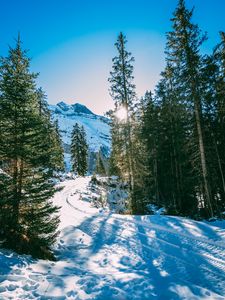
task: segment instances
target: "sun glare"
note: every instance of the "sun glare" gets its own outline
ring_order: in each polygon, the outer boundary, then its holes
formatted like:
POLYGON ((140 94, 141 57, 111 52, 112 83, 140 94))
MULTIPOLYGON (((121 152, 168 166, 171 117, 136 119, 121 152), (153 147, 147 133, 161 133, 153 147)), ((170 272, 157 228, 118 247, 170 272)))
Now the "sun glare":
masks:
POLYGON ((122 106, 123 107, 119 107, 116 112, 116 114, 115 114, 117 119, 122 122, 125 122, 127 119, 127 110, 126 108, 122 106))

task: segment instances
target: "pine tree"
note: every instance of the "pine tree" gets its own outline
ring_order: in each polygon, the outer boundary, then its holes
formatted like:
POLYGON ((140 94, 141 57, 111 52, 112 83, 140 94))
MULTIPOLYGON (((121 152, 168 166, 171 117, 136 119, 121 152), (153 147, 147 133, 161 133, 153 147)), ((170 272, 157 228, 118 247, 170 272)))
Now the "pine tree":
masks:
POLYGON ((37 92, 37 109, 39 112, 39 114, 43 121, 43 123, 45 123, 47 127, 47 131, 46 133, 48 137, 49 152, 50 158, 50 167, 52 170, 57 172, 66 170, 65 169, 64 160, 64 152, 61 138, 59 128, 58 120, 54 121, 53 119, 52 121, 50 110, 49 111, 47 100, 46 102, 47 97, 42 88, 38 88, 36 94, 37 92))
POLYGON ((47 96, 46 95, 42 88, 38 88, 36 92, 37 94, 37 102, 38 108, 37 108, 39 111, 39 115, 42 116, 46 117, 47 119, 50 118, 50 112, 48 108, 47 96))
POLYGON ((96 173, 102 176, 106 176, 108 172, 108 163, 107 159, 103 154, 102 148, 101 146, 97 154, 96 165, 96 173))
POLYGON ((64 157, 64 149, 63 149, 61 137, 59 129, 58 120, 57 120, 53 122, 51 121, 50 123, 49 134, 49 141, 51 145, 51 168, 58 172, 59 171, 63 171, 65 170, 64 157))
POLYGON ((225 33, 220 31, 221 41, 216 47, 213 54, 213 59, 216 66, 214 79, 215 83, 216 105, 216 130, 215 145, 217 145, 216 149, 216 153, 218 169, 219 179, 218 186, 219 186, 222 203, 221 207, 221 211, 224 211, 225 207, 225 150, 224 152, 225 146, 225 88, 225 33))
MULTIPOLYGON (((133 65, 134 59, 126 49, 126 45, 127 41, 125 36, 121 33, 120 33, 115 44, 118 54, 117 56, 113 58, 113 65, 109 80, 111 87, 110 86, 111 95, 115 103, 114 115, 112 119, 112 154, 111 161, 113 158, 114 169, 117 169, 123 180, 127 181, 130 189, 131 195, 134 188, 134 163, 132 122, 133 122, 133 111, 136 98, 135 90, 135 86, 133 83, 133 65)), ((133 212, 137 210, 135 200, 132 196, 131 205, 133 212)))
POLYGON ((205 133, 206 146, 209 168, 209 175, 211 186, 211 193, 214 200, 214 208, 217 214, 224 210, 225 198, 225 155, 224 151, 225 147, 225 119, 225 104, 224 100, 225 92, 224 94, 225 80, 225 54, 225 40, 223 40, 223 34, 221 33, 222 41, 215 49, 212 55, 205 57, 203 62, 204 64, 202 69, 203 85, 202 89, 203 101, 203 110, 205 133))
POLYGON ((0 236, 4 246, 23 253, 30 253, 35 256, 46 258, 53 258, 51 251, 51 246, 55 242, 59 220, 57 214, 58 208, 53 205, 50 199, 55 194, 55 188, 51 182, 52 171, 50 168, 50 153, 48 136, 49 130, 49 126, 43 121, 38 108, 38 103, 39 97, 36 89, 35 80, 37 75, 29 72, 30 61, 26 52, 22 50, 19 36, 15 48, 10 48, 8 57, 1 58, 0 75, 0 90, 1 94, 0 101, 0 133, 1 131, 0 151, 1 167, 5 175, 1 180, 0 189, 6 191, 0 194, 1 209, 5 214, 0 236))
POLYGON ((153 100, 152 93, 147 91, 144 97, 142 98, 143 114, 141 118, 141 131, 140 138, 145 146, 146 150, 146 158, 145 162, 148 173, 143 184, 149 199, 149 203, 155 204, 159 206, 164 204, 163 201, 160 201, 159 184, 159 173, 158 169, 159 161, 159 157, 158 150, 159 146, 158 142, 160 133, 159 122, 159 110, 156 104, 153 100))
POLYGON ((170 213, 189 215, 193 215, 197 213, 197 202, 195 196, 195 174, 193 171, 189 152, 187 150, 189 126, 189 115, 184 104, 180 99, 179 86, 177 83, 177 77, 174 69, 169 65, 167 65, 165 71, 161 73, 162 78, 157 87, 155 100, 157 104, 155 109, 157 113, 157 123, 158 135, 155 131, 154 139, 156 142, 156 154, 158 162, 156 166, 158 177, 157 183, 158 193, 157 193, 161 203, 166 206, 170 213))
POLYGON ((186 104, 189 110, 192 110, 193 114, 192 119, 192 136, 190 144, 191 148, 194 150, 192 154, 196 170, 198 167, 198 194, 203 196, 204 206, 210 216, 213 216, 213 200, 209 177, 209 167, 208 165, 205 136, 203 121, 203 101, 201 91, 202 78, 201 73, 202 58, 199 52, 200 51, 200 47, 207 37, 202 35, 198 25, 192 23, 193 10, 188 10, 185 6, 185 0, 179 0, 179 3, 172 19, 172 24, 173 30, 167 34, 167 47, 166 52, 168 61, 176 71, 180 82, 180 88, 182 92, 180 94, 181 98, 186 104))
POLYGON ((86 174, 87 170, 88 147, 86 139, 86 134, 83 126, 80 127, 76 122, 73 128, 71 139, 71 155, 72 167, 72 171, 76 172, 78 175, 83 176, 86 174))
POLYGON ((149 154, 147 150, 146 140, 143 137, 143 121, 145 112, 147 108, 148 97, 152 98, 151 97, 151 92, 147 91, 144 97, 137 101, 135 105, 135 109, 133 114, 132 127, 133 155, 132 160, 133 158, 133 164, 134 186, 132 192, 132 198, 135 199, 135 213, 140 214, 146 214, 147 204, 149 204, 149 192, 148 179, 150 175, 148 165, 149 154))

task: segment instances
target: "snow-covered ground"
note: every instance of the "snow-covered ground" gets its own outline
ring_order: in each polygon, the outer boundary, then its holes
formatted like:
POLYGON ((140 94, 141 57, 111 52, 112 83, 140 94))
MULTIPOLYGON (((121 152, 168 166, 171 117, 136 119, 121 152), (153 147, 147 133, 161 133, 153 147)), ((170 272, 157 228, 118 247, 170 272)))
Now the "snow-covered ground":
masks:
POLYGON ((61 215, 60 234, 56 248, 57 262, 52 262, 32 259, 28 256, 20 256, 10 251, 0 250, 0 299, 83 299, 114 300, 187 299, 225 299, 225 222, 209 223, 198 222, 183 218, 156 215, 152 216, 133 216, 113 214, 106 210, 94 208, 89 198, 94 197, 89 187, 90 177, 64 181, 62 184, 65 188, 54 196, 54 203, 61 206, 61 215))

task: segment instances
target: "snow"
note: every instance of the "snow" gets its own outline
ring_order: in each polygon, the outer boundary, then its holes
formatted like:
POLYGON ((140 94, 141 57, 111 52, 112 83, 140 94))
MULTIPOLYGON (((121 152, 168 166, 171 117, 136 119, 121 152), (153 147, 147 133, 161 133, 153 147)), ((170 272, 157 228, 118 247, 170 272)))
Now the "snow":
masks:
POLYGON ((29 256, 18 255, 8 250, 0 249, 0 299, 81 299, 114 300, 187 299, 225 299, 225 222, 220 221, 212 222, 198 222, 185 218, 167 216, 158 214, 150 216, 135 216, 114 214, 109 209, 96 208, 93 203, 97 193, 91 188, 90 177, 78 178, 67 180, 59 184, 65 188, 55 194, 54 203, 61 206, 60 217, 61 221, 60 226, 61 233, 55 246, 57 261, 53 262, 33 259, 29 256))
POLYGON ((71 134, 74 124, 77 123, 81 126, 84 126, 85 131, 87 135, 87 139, 90 151, 94 152, 98 152, 102 145, 109 153, 111 144, 110 129, 109 123, 107 118, 93 114, 89 109, 82 105, 77 103, 73 105, 69 105, 63 102, 61 102, 56 105, 50 105, 49 107, 53 115, 53 119, 58 120, 60 131, 62 138, 64 144, 70 145, 71 141, 71 134), (80 107, 83 107, 83 111, 87 113, 77 112, 77 107, 79 107, 79 111, 82 111, 80 107))

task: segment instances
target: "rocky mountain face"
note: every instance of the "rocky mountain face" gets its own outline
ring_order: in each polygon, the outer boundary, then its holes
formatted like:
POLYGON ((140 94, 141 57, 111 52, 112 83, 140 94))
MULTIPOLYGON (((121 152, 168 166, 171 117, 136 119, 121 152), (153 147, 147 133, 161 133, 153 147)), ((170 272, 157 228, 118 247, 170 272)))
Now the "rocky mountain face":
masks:
POLYGON ((108 118, 101 116, 95 114, 85 106, 81 104, 77 103, 69 105, 62 101, 54 105, 49 105, 49 106, 53 119, 58 121, 60 132, 62 139, 65 152, 65 158, 66 170, 69 171, 70 169, 70 154, 71 134, 74 124, 77 123, 83 126, 86 132, 89 149, 89 172, 93 172, 95 166, 96 154, 101 150, 102 156, 106 158, 109 157, 111 144, 110 127, 110 123, 108 118))

